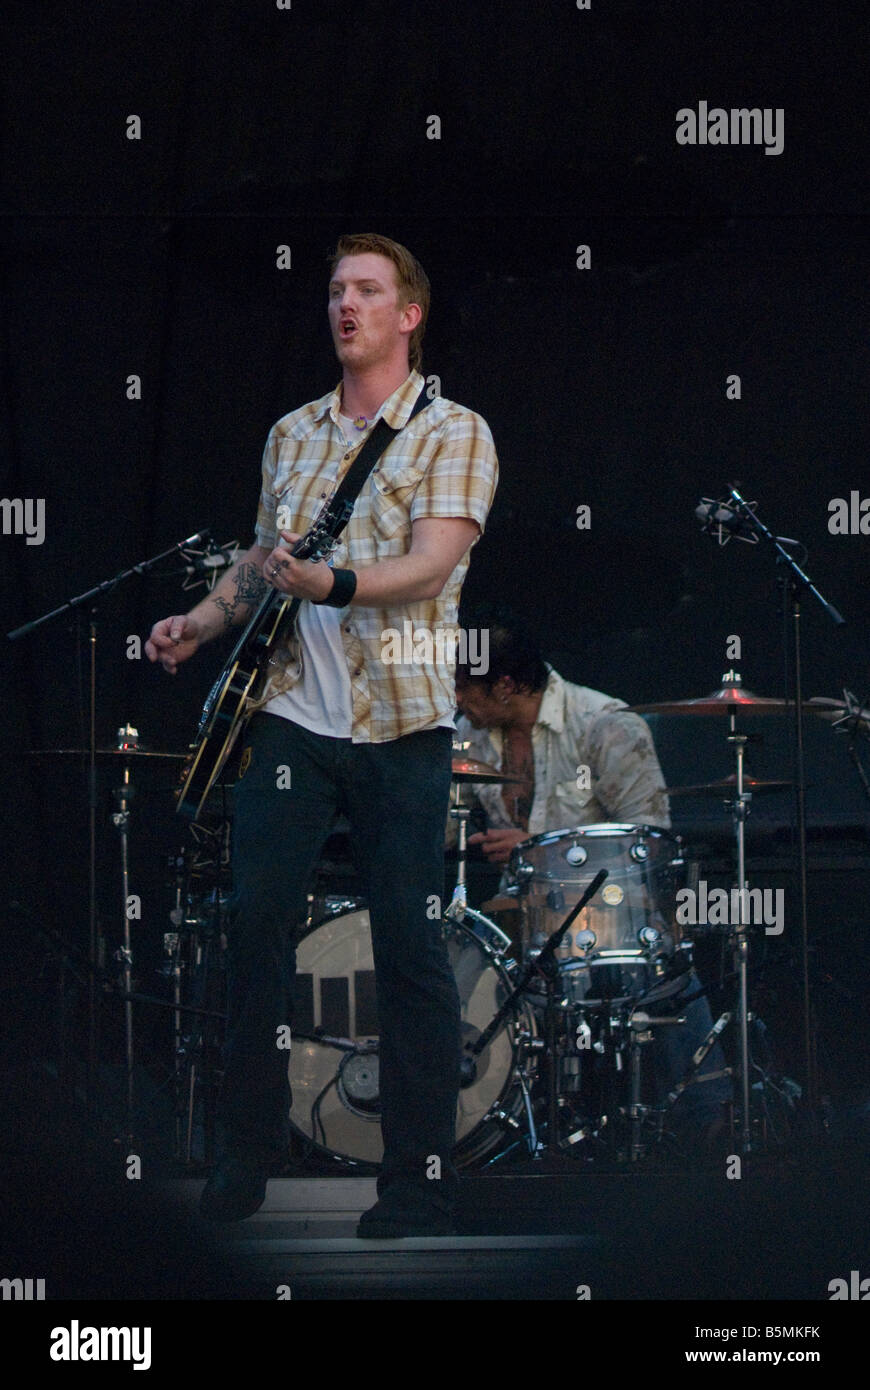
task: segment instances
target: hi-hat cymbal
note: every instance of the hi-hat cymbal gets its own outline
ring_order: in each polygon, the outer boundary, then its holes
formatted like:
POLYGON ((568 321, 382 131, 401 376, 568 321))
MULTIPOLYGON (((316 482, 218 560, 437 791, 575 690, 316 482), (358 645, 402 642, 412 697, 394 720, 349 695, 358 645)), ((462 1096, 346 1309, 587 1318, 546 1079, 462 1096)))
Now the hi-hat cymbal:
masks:
MULTIPOLYGON (((94 753, 98 756, 149 758, 158 758, 184 760, 189 754, 140 748, 97 748, 94 753)), ((87 749, 49 749, 47 750, 30 750, 30 756, 75 756, 88 757, 91 751, 87 749)))
POLYGON ((518 783, 524 781, 522 777, 508 775, 483 762, 463 756, 454 756, 452 763, 452 781, 459 782, 518 783))
MULTIPOLYGON (((725 714, 764 715, 781 715, 793 710, 794 704, 781 699, 760 697, 740 686, 728 684, 706 697, 628 707, 632 712, 678 716, 712 716, 725 714)), ((803 707, 804 711, 819 713, 819 708, 804 701, 803 707)))
MULTIPOLYGON (((737 783, 736 773, 712 783, 691 785, 666 789, 668 796, 721 796, 729 799, 735 794, 737 783)), ((742 788, 753 795, 783 791, 791 788, 794 784, 790 781, 772 780, 759 780, 744 775, 742 788)))

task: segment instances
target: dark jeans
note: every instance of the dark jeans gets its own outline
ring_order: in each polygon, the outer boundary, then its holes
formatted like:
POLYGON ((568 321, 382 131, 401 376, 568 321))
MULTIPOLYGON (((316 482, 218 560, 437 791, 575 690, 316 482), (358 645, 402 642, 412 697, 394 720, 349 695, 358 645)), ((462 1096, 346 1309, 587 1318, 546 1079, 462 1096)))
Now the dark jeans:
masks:
MULTIPOLYGON (((648 1011, 652 1016, 679 1015, 685 1017, 685 1024, 654 1028, 652 1049, 657 1103, 661 1103, 669 1092, 683 1079, 690 1066, 692 1057, 707 1036, 714 1023, 706 994, 691 998, 702 987, 697 973, 693 968, 687 975, 685 984, 678 994, 658 1004, 650 1004, 648 1011)), ((674 1104, 671 1114, 675 1122, 704 1126, 721 1116, 723 1106, 732 1100, 733 1090, 731 1078, 727 1076, 690 1084, 674 1104)), ((725 1068, 726 1060, 721 1044, 717 1039, 699 1068, 695 1076, 704 1077, 725 1068)))
POLYGON ((305 914, 306 896, 321 850, 339 813, 346 815, 371 922, 380 1035, 379 1052, 381 1120, 385 1151, 379 1188, 397 1174, 422 1181, 437 1206, 451 1201, 457 1177, 450 1156, 454 1144, 460 1056, 459 997, 440 929, 440 913, 427 915, 427 898, 444 893, 444 830, 451 780, 452 730, 430 729, 381 744, 363 744, 314 733, 286 719, 261 713, 251 719, 243 745, 252 755, 234 790, 233 885, 228 934, 228 1015, 222 1109, 227 1151, 270 1161, 287 1155, 289 1106, 288 1053, 277 1046, 278 1027, 292 1023, 292 992, 295 969, 294 926, 305 914), (439 1156, 442 1181, 426 1181, 427 1160, 439 1156))

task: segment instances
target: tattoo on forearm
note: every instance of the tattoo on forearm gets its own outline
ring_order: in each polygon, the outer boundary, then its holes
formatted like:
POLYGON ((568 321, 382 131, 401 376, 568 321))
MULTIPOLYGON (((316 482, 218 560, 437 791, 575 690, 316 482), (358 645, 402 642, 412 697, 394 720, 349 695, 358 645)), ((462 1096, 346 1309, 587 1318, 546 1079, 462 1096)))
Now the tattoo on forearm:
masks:
POLYGON ((257 566, 249 561, 241 565, 234 576, 235 594, 231 599, 217 596, 214 600, 217 607, 223 612, 225 628, 234 627, 240 607, 248 608, 260 602, 266 595, 268 587, 257 566))

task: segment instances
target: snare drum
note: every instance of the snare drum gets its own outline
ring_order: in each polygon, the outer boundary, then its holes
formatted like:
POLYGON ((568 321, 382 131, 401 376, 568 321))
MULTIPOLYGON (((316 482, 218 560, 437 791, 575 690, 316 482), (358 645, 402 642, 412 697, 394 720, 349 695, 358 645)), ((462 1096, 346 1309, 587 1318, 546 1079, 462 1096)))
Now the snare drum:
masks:
POLYGON ((678 838, 657 827, 607 823, 547 832, 517 845, 511 855, 509 870, 522 910, 522 940, 524 956, 539 950, 560 926, 599 870, 608 869, 608 878, 570 928, 557 952, 564 992, 570 1002, 594 1006, 631 1000, 654 989, 658 998, 691 967, 691 949, 676 919, 676 894, 685 872, 678 838))

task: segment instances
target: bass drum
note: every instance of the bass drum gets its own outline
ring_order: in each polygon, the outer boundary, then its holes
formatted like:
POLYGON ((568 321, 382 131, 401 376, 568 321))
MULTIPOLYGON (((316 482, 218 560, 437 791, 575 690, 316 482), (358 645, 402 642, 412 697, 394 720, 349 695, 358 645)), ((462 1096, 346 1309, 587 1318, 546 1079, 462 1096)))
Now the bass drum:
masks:
MULTIPOLYGON (((333 1158, 377 1166, 383 1157, 378 1071, 378 1026, 369 915, 362 899, 326 899, 314 924, 307 927, 298 942, 293 1034, 288 1073, 292 1092, 291 1128, 319 1151, 333 1158), (318 1030, 330 1038, 329 1043, 309 1038, 318 1030)), ((516 1021, 506 1020, 477 1060, 475 1080, 460 1090, 457 1111, 457 1144, 453 1157, 458 1167, 467 1166, 506 1146, 505 1128, 511 1128, 514 1143, 524 1103, 515 1068, 522 1033, 533 1034, 535 1027, 531 1011, 522 1007, 516 1021)), ((484 915, 466 908, 463 924, 443 918, 442 930, 460 996, 463 1046, 478 1039, 511 989, 511 939, 484 915)))

